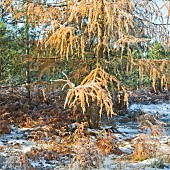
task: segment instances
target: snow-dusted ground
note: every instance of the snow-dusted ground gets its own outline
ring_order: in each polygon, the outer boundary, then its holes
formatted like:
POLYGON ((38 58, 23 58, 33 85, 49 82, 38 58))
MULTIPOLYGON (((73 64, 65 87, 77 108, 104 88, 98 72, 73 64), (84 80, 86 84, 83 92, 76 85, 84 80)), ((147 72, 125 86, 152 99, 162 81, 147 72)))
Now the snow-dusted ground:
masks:
MULTIPOLYGON (((21 155, 26 153, 30 151, 33 148, 40 149, 44 147, 42 144, 38 144, 35 142, 29 141, 25 138, 28 134, 27 130, 33 130, 33 128, 19 128, 12 126, 11 128, 12 130, 10 134, 2 135, 0 137, 0 170, 24 170, 21 167, 19 160, 21 155), (1 150, 1 147, 5 147, 5 149, 1 150)), ((56 160, 56 161, 53 160, 49 161, 45 161, 43 158, 35 161, 31 160, 30 163, 35 170, 49 170, 60 169, 62 170, 65 164, 68 164, 68 158, 65 157, 61 158, 60 162, 56 160)), ((31 170, 28 168, 24 169, 27 170, 31 170)))
MULTIPOLYGON (((170 104, 168 103, 163 103, 161 104, 151 104, 147 105, 141 104, 134 104, 130 106, 129 111, 130 112, 142 111, 142 112, 150 114, 159 114, 160 116, 160 120, 162 120, 167 126, 166 130, 164 132, 163 136, 160 137, 160 141, 161 145, 159 149, 164 153, 169 155, 170 157, 170 144, 165 144, 168 142, 170 143, 170 104)), ((106 156, 103 167, 102 166, 101 170, 157 170, 161 169, 166 170, 170 170, 170 163, 168 163, 164 162, 163 158, 158 157, 150 159, 145 160, 140 162, 130 162, 125 160, 123 161, 117 162, 117 163, 113 161, 114 156, 116 155, 111 155, 107 157, 106 156), (156 166, 162 163, 165 166, 162 168, 157 168, 156 166)), ((123 135, 119 134, 115 134, 119 139, 121 141, 125 139, 132 138, 138 135, 139 129, 139 124, 135 122, 130 122, 126 123, 118 124, 118 130, 123 133, 123 135)), ((131 154, 133 150, 133 148, 130 143, 131 142, 124 142, 124 146, 119 147, 123 152, 131 154)))
POLYGON ((104 163, 104 167, 101 168, 101 170, 161 170, 159 169, 164 170, 168 170, 170 169, 170 165, 165 163, 165 167, 163 168, 157 168, 153 166, 156 161, 158 162, 159 160, 154 158, 145 160, 137 163, 131 163, 126 161, 122 161, 118 163, 113 163, 112 157, 110 156, 111 157, 107 157, 104 163))
POLYGON ((156 113, 164 116, 168 116, 169 119, 170 117, 170 104, 168 103, 162 103, 160 104, 151 104, 147 105, 141 104, 134 104, 130 106, 129 111, 140 110, 147 113, 148 112, 153 113, 157 114, 156 113))
MULTIPOLYGON (((15 160, 19 157, 19 154, 24 153, 24 154, 28 152, 33 148, 41 148, 41 145, 34 142, 28 141, 26 138, 29 129, 21 129, 11 126, 12 130, 10 134, 6 134, 5 136, 0 135, 0 166, 0 170, 16 170, 12 168, 14 164, 16 164, 15 160), (14 157, 11 160, 11 154, 14 157), (1 147, 3 147, 3 150, 1 150, 1 147)), ((170 144, 170 104, 163 103, 161 104, 155 104, 157 105, 152 104, 148 105, 138 104, 134 104, 129 108, 129 112, 141 110, 142 111, 151 114, 158 114, 161 116, 161 120, 167 124, 167 128, 164 135, 160 136, 160 141, 161 145, 159 149, 166 153, 170 153, 170 145, 166 143, 169 142, 170 144)), ((160 169, 154 166, 161 161, 159 157, 154 158, 139 162, 131 162, 126 160, 117 162, 114 158, 123 157, 123 156, 110 155, 105 158, 104 162, 99 169, 102 170, 156 170, 160 169)), ((119 139, 120 144, 123 140, 123 145, 119 147, 123 152, 128 154, 132 153, 134 149, 129 141, 124 141, 126 139, 131 139, 137 136, 140 128, 138 122, 129 122, 123 123, 117 125, 118 130, 122 133, 115 134, 119 139)), ((38 170, 42 169, 43 170, 47 169, 48 170, 59 170, 70 169, 69 161, 67 157, 63 157, 63 159, 59 161, 55 160, 46 162, 43 158, 41 160, 35 161, 30 162, 33 167, 38 170)), ((170 164, 164 162, 164 170, 170 170, 170 164)), ((18 165, 18 169, 17 170, 21 170, 18 165)))

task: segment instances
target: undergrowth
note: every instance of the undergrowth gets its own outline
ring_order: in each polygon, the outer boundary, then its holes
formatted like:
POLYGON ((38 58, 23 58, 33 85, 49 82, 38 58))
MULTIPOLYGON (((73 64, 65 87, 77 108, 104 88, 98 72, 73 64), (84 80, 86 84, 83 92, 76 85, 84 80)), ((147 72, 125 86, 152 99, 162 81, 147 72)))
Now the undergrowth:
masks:
MULTIPOLYGON (((74 118, 70 115, 71 110, 63 107, 64 102, 60 97, 53 94, 40 104, 38 104, 40 99, 37 95, 34 99, 33 108, 30 112, 27 106, 24 98, 20 98, 16 95, 12 94, 1 94, 0 99, 5 96, 9 98, 7 100, 3 100, 4 105, 1 105, 0 118, 1 123, 0 126, 1 134, 4 135, 11 132, 13 127, 28 128, 23 131, 27 134, 25 138, 27 140, 35 143, 35 147, 33 147, 26 153, 17 152, 15 153, 11 153, 8 159, 3 160, 3 162, 8 163, 6 167, 14 170, 16 168, 24 169, 25 166, 29 170, 34 169, 30 163, 32 161, 37 161, 42 159, 48 162, 52 161, 61 162, 64 156, 69 160, 70 168, 75 169, 94 169, 92 168, 100 169, 104 162, 105 157, 112 154, 122 156, 125 154, 119 148, 120 142, 111 129, 105 130, 95 133, 88 133, 89 127, 88 122, 74 122, 74 118)), ((164 161, 168 163, 168 156, 162 160, 159 161, 159 155, 161 160, 162 156, 158 154, 161 143, 158 141, 163 134, 163 123, 160 122, 157 117, 147 114, 139 114, 135 120, 138 120, 141 124, 141 133, 131 141, 133 143, 134 149, 132 156, 133 161, 140 161, 152 158, 158 158, 158 161, 152 166, 161 166, 164 161)), ((19 149, 23 147, 18 143, 10 148, 15 147, 19 149)), ((6 150, 6 146, 1 146, 0 148, 1 152, 6 150)))
POLYGON ((141 161, 152 158, 156 157, 156 154, 159 153, 160 150, 159 149, 161 145, 160 140, 160 138, 163 134, 163 126, 164 124, 158 120, 155 116, 147 114, 146 114, 138 117, 138 120, 141 124, 141 133, 139 133, 137 137, 132 140, 132 142, 135 148, 133 152, 133 160, 137 161, 141 161))

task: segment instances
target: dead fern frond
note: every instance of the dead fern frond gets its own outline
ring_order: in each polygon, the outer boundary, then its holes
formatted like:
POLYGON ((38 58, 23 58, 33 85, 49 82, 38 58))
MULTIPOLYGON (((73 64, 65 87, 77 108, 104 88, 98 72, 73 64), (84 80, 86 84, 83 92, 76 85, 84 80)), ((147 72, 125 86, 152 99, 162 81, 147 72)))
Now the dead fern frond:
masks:
POLYGON ((106 132, 105 130, 103 131, 99 134, 98 133, 97 139, 98 137, 96 144, 100 151, 101 150, 104 154, 108 155, 109 154, 121 155, 122 153, 122 152, 118 147, 117 140, 118 140, 116 136, 114 136, 113 132, 111 130, 108 132, 106 132), (103 134, 105 137, 104 138, 100 135, 103 134))
POLYGON ((159 118, 153 115, 147 114, 146 115, 142 115, 138 117, 138 120, 141 124, 141 129, 143 133, 139 133, 137 137, 136 138, 132 140, 132 142, 135 148, 133 152, 133 159, 137 161, 145 160, 146 159, 155 157, 157 152, 159 152, 160 147, 161 143, 160 142, 160 138, 163 134, 163 126, 164 124, 160 121, 157 119, 159 118))
POLYGON ((79 139, 78 143, 79 144, 75 146, 74 150, 76 154, 73 158, 71 164, 71 168, 75 170, 76 169, 91 169, 95 168, 100 169, 100 167, 102 164, 104 160, 104 156, 98 149, 95 142, 93 141, 89 138, 81 138, 83 139, 79 139))

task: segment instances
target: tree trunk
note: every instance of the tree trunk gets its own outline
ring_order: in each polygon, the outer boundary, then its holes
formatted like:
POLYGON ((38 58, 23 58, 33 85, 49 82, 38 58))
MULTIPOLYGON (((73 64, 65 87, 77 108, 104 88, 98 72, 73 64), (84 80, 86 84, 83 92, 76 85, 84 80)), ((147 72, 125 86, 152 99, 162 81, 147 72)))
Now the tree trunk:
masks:
POLYGON ((104 44, 103 46, 104 32, 105 31, 104 28, 105 28, 104 21, 104 5, 103 0, 101 0, 101 13, 98 17, 99 28, 98 32, 100 32, 98 39, 98 43, 100 44, 100 47, 98 51, 98 56, 99 60, 102 58, 104 58, 104 44))
MULTIPOLYGON (((26 84, 27 94, 27 98, 29 106, 31 105, 31 101, 30 88, 30 65, 29 61, 26 65, 26 84)), ((29 57, 30 52, 29 41, 29 29, 28 14, 27 15, 28 7, 28 2, 27 2, 26 17, 26 57, 29 57)))
POLYGON ((89 124, 90 128, 94 128, 95 129, 99 127, 100 118, 99 111, 100 109, 98 105, 97 106, 97 102, 96 99, 93 103, 92 101, 91 104, 88 108, 87 106, 86 113, 86 119, 89 124))
MULTIPOLYGON (((98 38, 98 44, 100 45, 98 50, 97 57, 98 62, 100 62, 100 59, 104 58, 104 44, 103 46, 104 32, 105 31, 104 28, 105 28, 104 23, 104 4, 103 0, 101 0, 101 10, 100 8, 101 12, 100 15, 98 17, 98 33, 99 31, 98 38)), ((93 101, 95 102, 90 102, 91 104, 87 109, 87 113, 86 118, 91 128, 98 128, 100 119, 99 110, 99 106, 97 105, 97 101, 93 101)))

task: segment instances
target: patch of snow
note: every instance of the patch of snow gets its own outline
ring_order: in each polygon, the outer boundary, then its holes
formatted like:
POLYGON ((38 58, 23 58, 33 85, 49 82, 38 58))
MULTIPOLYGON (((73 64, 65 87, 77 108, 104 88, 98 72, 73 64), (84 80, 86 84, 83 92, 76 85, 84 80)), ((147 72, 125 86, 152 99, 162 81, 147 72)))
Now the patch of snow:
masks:
POLYGON ((124 142, 123 145, 125 146, 119 146, 119 149, 123 151, 123 153, 131 154, 132 153, 134 149, 131 145, 130 142, 124 142))
POLYGON ((120 145, 119 149, 124 153, 131 154, 133 152, 133 148, 131 146, 130 148, 126 147, 121 147, 120 145))
POLYGON ((101 129, 111 129, 113 127, 111 126, 101 126, 101 129))
POLYGON ((119 127, 118 130, 123 133, 136 135, 136 133, 137 135, 139 130, 137 129, 133 129, 123 126, 121 127, 119 127))
POLYGON ((22 151, 23 153, 27 153, 27 152, 31 151, 31 149, 35 146, 23 146, 22 151))
POLYGON ((31 161, 31 164, 34 168, 39 166, 40 165, 39 162, 31 161))
POLYGON ((38 127, 32 128, 21 128, 18 130, 23 131, 31 131, 36 130, 40 128, 43 128, 39 126, 38 127))
POLYGON ((3 146, 4 144, 4 143, 0 141, 0 146, 3 146))
POLYGON ((21 145, 32 145, 34 143, 23 139, 16 140, 15 138, 15 140, 11 140, 7 142, 9 145, 13 145, 17 143, 21 145))
MULTIPOLYGON (((153 159, 148 159, 143 161, 134 163, 131 163, 127 166, 130 167, 132 169, 137 169, 141 170, 139 169, 143 170, 141 169, 148 170, 158 170, 162 168, 158 168, 154 167, 155 168, 151 167, 156 163, 154 162, 160 161, 156 158, 151 158, 153 159)), ((165 167, 161 169, 163 170, 168 170, 170 167, 170 165, 166 164, 165 165, 164 163, 165 167)))
POLYGON ((101 169, 102 170, 106 170, 115 169, 117 167, 116 164, 115 165, 113 161, 114 155, 110 155, 106 157, 104 161, 103 166, 101 169))
POLYGON ((161 114, 162 115, 168 115, 170 118, 170 104, 166 103, 163 103, 159 104, 151 104, 147 105, 143 104, 132 104, 129 109, 129 111, 140 110, 144 112, 157 113, 161 114))

